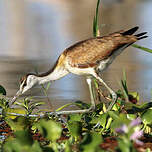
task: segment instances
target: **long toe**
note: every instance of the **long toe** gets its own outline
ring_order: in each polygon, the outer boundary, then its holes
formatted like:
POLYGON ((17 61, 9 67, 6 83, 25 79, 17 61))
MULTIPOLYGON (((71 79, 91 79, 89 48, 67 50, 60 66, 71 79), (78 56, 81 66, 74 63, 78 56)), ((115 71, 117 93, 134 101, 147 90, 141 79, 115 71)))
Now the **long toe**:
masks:
POLYGON ((117 94, 114 92, 110 93, 112 94, 112 97, 113 101, 112 102, 107 109, 107 112, 111 110, 112 110, 113 107, 117 100, 117 94))

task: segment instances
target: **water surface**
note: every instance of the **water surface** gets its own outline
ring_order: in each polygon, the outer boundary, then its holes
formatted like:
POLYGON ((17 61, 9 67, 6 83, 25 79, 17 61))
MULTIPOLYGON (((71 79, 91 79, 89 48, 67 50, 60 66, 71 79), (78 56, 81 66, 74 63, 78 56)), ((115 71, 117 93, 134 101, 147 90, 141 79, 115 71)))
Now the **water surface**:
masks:
MULTIPOLYGON (((76 42, 87 38, 92 37, 92 24, 93 16, 95 11, 96 1, 88 0, 64 0, 60 1, 24 0, 25 1, 16 0, 12 1, 8 0, 0 0, 0 43, 1 41, 0 50, 0 84, 5 87, 9 96, 13 96, 16 92, 19 86, 18 81, 24 74, 38 70, 39 73, 47 71, 54 63, 62 51, 69 46, 76 42)), ((143 45, 152 49, 151 41, 152 29, 151 27, 152 23, 151 17, 152 9, 151 11, 152 1, 148 0, 143 1, 137 0, 119 0, 112 1, 104 0, 100 7, 100 11, 99 15, 101 27, 101 34, 104 35, 117 30, 130 28, 137 25, 140 26, 140 32, 148 31, 149 38, 148 38, 137 43, 143 45)), ((152 73, 152 54, 130 47, 124 51, 103 74, 102 78, 116 91, 119 87, 118 83, 122 77, 122 72, 124 68, 127 74, 128 87, 130 91, 138 91, 141 96, 141 100, 145 101, 149 101, 151 97, 150 93, 152 86, 152 81, 151 77, 152 73)), ((90 99, 87 85, 84 77, 80 77, 75 75, 69 74, 69 75, 59 80, 52 83, 49 92, 49 96, 52 103, 55 108, 63 104, 77 100, 89 102, 90 99)), ((26 93, 26 95, 45 97, 39 85, 37 87, 26 93)))

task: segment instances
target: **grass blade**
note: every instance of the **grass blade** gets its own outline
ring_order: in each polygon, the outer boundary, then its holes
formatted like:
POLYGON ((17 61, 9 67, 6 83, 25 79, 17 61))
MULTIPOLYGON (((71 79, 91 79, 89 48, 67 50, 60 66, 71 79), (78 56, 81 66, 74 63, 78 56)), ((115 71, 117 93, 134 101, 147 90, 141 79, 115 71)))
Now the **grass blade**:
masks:
POLYGON ((60 111, 65 108, 69 106, 74 105, 74 103, 69 103, 67 104, 66 104, 62 106, 57 109, 56 108, 56 112, 60 111))
POLYGON ((100 36, 99 28, 98 23, 98 14, 99 8, 100 0, 97 1, 96 13, 94 17, 93 24, 93 33, 94 37, 100 36))
POLYGON ((147 52, 152 53, 152 49, 147 48, 136 44, 132 44, 133 47, 140 49, 147 52))
POLYGON ((48 90, 51 84, 49 81, 46 88, 46 90, 48 90))

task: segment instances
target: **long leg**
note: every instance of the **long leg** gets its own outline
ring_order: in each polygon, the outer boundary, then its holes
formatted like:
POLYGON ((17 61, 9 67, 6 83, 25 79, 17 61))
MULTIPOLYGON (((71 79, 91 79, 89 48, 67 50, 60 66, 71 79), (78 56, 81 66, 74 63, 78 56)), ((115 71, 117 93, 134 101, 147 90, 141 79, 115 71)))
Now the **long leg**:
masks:
POLYGON ((87 84, 88 82, 89 90, 90 94, 91 104, 90 108, 93 110, 95 109, 95 101, 93 93, 92 80, 89 76, 87 79, 86 77, 87 84))
MULTIPOLYGON (((67 114, 82 113, 88 113, 95 110, 95 103, 93 94, 92 81, 92 80, 89 76, 86 80, 88 84, 89 88, 91 101, 91 105, 89 109, 80 110, 76 110, 64 111, 50 112, 49 115, 58 115, 67 114)), ((32 117, 36 117, 36 115, 32 115, 32 117)), ((43 116, 44 115, 40 116, 43 117, 43 116)), ((14 115, 16 115, 15 113, 14 115)))
POLYGON ((111 94, 112 96, 113 101, 109 106, 107 110, 107 111, 111 110, 113 106, 116 102, 117 100, 117 95, 104 81, 100 78, 101 77, 97 75, 99 74, 95 73, 92 75, 103 84, 111 94))
MULTIPOLYGON (((67 114, 82 113, 88 113, 94 110, 95 110, 95 103, 93 93, 92 83, 92 79, 91 78, 87 78, 86 80, 88 84, 89 88, 91 101, 91 105, 89 109, 79 110, 64 111, 50 112, 48 113, 49 117, 51 115, 60 115, 67 114)), ((24 116, 26 115, 22 114, 10 113, 14 115, 24 116)), ((30 117, 37 117, 39 116, 37 115, 27 115, 30 117)), ((41 114, 39 117, 44 117, 45 115, 46 114, 41 114)))
POLYGON ((88 84, 89 88, 91 101, 91 105, 89 109, 79 110, 75 110, 65 111, 51 112, 51 114, 59 115, 63 114, 67 114, 82 113, 87 113, 94 110, 95 108, 95 103, 93 93, 93 92, 92 88, 93 90, 92 85, 92 80, 89 76, 86 80, 88 84))

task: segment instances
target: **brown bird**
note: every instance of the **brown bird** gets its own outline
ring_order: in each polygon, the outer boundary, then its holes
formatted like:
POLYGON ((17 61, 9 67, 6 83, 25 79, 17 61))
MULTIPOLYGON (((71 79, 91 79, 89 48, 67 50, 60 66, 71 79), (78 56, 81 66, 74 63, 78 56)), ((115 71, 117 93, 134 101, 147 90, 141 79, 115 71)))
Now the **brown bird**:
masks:
MULTIPOLYGON (((45 73, 39 75, 30 73, 24 76, 21 80, 20 88, 19 90, 12 100, 10 104, 13 104, 17 97, 36 85, 47 83, 47 82, 57 80, 63 77, 69 73, 74 73, 72 74, 80 75, 91 76, 95 78, 102 84, 105 86, 112 96, 113 101, 109 107, 108 108, 110 111, 117 99, 117 96, 115 92, 104 82, 100 76, 100 73, 106 69, 112 62, 115 58, 117 56, 126 48, 135 42, 139 40, 148 37, 143 35, 147 34, 144 32, 136 35, 132 35, 138 30, 138 27, 134 27, 127 31, 123 30, 110 34, 106 36, 87 39, 88 40, 81 41, 73 45, 66 49, 65 50, 59 57, 52 69, 45 73)), ((95 104, 93 96, 91 82, 91 77, 87 78, 87 83, 88 83, 91 96, 91 105, 89 109, 81 110, 66 111, 61 111, 60 114, 69 113, 79 113, 88 112, 95 109, 95 104)))

